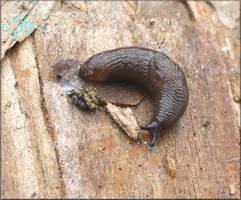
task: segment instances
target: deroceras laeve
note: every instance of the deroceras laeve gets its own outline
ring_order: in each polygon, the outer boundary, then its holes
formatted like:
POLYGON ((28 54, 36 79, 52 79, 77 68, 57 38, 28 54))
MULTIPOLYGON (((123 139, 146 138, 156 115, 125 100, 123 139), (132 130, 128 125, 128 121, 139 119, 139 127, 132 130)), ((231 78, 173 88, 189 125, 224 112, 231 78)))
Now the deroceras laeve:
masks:
POLYGON ((116 81, 114 80, 132 81, 138 83, 151 92, 155 99, 155 110, 153 118, 150 124, 146 125, 141 125, 141 129, 148 130, 152 133, 153 137, 152 141, 150 145, 152 147, 156 144, 157 139, 164 129, 170 128, 176 122, 181 118, 185 111, 188 103, 189 95, 188 89, 184 73, 183 73, 178 65, 163 53, 151 49, 139 47, 123 47, 99 53, 93 56, 83 63, 79 71, 80 78, 91 81, 116 81))

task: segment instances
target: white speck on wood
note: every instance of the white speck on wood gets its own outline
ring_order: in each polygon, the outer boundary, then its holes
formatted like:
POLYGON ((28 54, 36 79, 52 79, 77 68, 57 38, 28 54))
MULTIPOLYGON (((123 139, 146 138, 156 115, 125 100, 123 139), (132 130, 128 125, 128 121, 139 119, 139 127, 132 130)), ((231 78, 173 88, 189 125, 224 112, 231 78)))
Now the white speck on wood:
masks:
POLYGON ((233 195, 234 195, 236 191, 234 185, 230 185, 230 194, 233 195))

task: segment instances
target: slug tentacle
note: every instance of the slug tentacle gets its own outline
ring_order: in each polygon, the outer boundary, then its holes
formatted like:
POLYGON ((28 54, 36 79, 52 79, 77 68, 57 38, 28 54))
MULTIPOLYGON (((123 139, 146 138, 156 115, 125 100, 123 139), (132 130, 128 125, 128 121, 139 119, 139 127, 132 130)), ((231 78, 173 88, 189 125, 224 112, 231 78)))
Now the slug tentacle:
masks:
POLYGON ((125 47, 116 49, 108 51, 102 52, 93 56, 87 60, 79 70, 79 76, 84 79, 91 81, 108 81, 123 80, 132 81, 138 83, 151 92, 155 99, 155 110, 152 122, 148 125, 141 125, 141 129, 150 131, 153 136, 150 146, 154 146, 159 136, 163 130, 169 128, 179 120, 185 112, 188 102, 189 96, 188 89, 184 73, 181 71, 180 67, 167 56, 160 52, 151 49, 139 47, 125 47))

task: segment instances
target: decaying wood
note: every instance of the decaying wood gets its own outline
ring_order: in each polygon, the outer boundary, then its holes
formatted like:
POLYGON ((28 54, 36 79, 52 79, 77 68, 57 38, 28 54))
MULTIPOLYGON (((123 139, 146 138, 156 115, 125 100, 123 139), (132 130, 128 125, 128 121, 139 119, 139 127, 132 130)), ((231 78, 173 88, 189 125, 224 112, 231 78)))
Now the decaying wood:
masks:
MULTIPOLYGON (((2 49, 1 53, 2 111, 1 126, 2 130, 1 143, 1 175, 1 198, 182 198, 240 198, 240 137, 239 133, 240 79, 239 59, 240 51, 240 18, 240 2, 187 1, 137 1, 119 2, 111 1, 25 2, 9 2, 2 3, 2 49), (178 124, 161 136, 154 149, 149 149, 150 133, 144 131, 139 134, 144 142, 138 143, 124 134, 105 110, 98 110, 94 113, 82 111, 67 101, 67 93, 60 83, 55 81, 51 66, 61 59, 70 59, 84 61, 96 53, 122 46, 144 46, 158 50, 166 54, 179 64, 186 75, 190 93, 190 99, 187 111, 178 124), (24 26, 27 21, 33 23, 34 27, 24 26)), ((147 95, 142 101, 131 107, 133 114, 138 124, 149 124, 154 109, 152 96, 147 95)))

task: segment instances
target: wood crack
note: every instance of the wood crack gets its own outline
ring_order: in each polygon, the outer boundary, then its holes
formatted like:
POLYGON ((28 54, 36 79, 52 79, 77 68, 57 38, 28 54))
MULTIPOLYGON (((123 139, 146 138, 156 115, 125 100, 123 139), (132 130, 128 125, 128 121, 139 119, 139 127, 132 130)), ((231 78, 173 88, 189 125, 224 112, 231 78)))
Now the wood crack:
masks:
MULTIPOLYGON (((193 178, 192 180, 192 186, 194 191, 195 199, 197 198, 197 193, 195 188, 195 184, 193 182, 193 178)), ((188 113, 190 113, 190 117, 192 128, 194 134, 195 130, 192 118, 191 111, 188 113)), ((195 176, 196 177, 198 177, 196 171, 195 166, 193 165, 195 176)), ((190 148, 191 151, 192 147, 190 140, 189 138, 188 140, 190 148)), ((200 161, 199 155, 197 152, 199 164, 200 167, 200 162, 199 159, 200 161)), ((192 155, 192 163, 194 163, 194 160, 192 155)))
POLYGON ((188 15, 191 21, 196 21, 195 16, 191 8, 188 4, 186 0, 185 1, 181 0, 179 0, 177 1, 184 5, 186 10, 187 10, 188 15))
MULTIPOLYGON (((62 178, 63 174, 62 169, 60 165, 59 155, 59 151, 57 147, 56 149, 57 143, 57 142, 55 139, 55 130, 52 125, 51 119, 50 118, 49 113, 47 109, 46 102, 44 96, 44 89, 43 91, 44 85, 41 76, 39 66, 39 64, 36 53, 36 44, 34 36, 32 36, 33 45, 35 61, 36 62, 36 66, 38 70, 38 74, 40 89, 41 111, 42 110, 44 120, 47 131, 51 138, 52 142, 54 145, 54 149, 56 156, 57 163, 59 172, 59 178, 61 187, 60 192, 61 190, 61 198, 65 197, 64 196, 64 192, 65 188, 64 182, 62 181, 63 177, 62 178)), ((44 179, 45 181, 45 174, 43 169, 44 179)))

